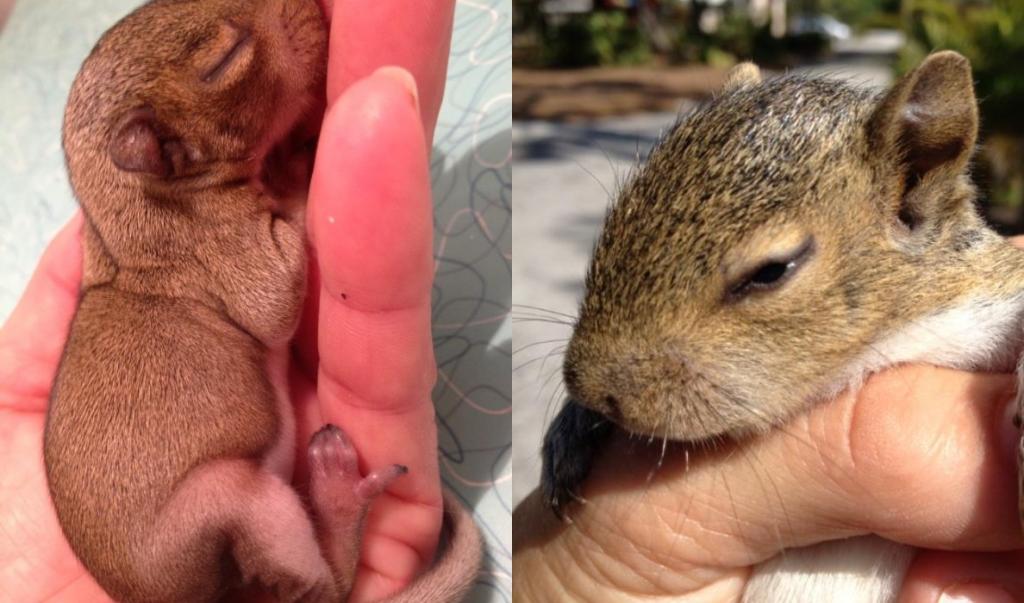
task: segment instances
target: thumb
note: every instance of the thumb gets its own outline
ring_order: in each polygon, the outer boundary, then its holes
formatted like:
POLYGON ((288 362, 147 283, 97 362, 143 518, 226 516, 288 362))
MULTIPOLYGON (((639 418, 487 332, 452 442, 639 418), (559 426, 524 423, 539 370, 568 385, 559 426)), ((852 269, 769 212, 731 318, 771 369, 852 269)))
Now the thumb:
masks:
POLYGON ((83 221, 81 213, 77 213, 72 219, 56 236, 46 249, 18 304, 0 331, 0 408, 42 412, 45 408, 49 393, 77 303, 82 269, 82 255, 80 236, 83 221))

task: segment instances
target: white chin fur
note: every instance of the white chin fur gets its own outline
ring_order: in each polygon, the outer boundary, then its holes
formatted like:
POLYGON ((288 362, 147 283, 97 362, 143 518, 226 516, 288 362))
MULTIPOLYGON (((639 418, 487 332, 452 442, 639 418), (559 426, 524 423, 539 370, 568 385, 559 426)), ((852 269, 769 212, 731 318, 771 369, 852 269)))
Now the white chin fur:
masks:
POLYGON ((922 363, 967 370, 1012 371, 1016 365, 1024 334, 1021 326, 1024 315, 1024 294, 1003 300, 971 300, 964 304, 920 319, 883 339, 874 343, 869 350, 851 364, 844 376, 826 389, 822 398, 831 398, 847 388, 856 389, 870 374, 901 363, 922 363))
MULTIPOLYGON (((880 341, 853 363, 841 378, 825 389, 822 399, 830 398, 847 388, 857 388, 872 373, 897 364, 917 362, 959 369, 1009 371, 1015 367, 1024 339, 1024 330, 1021 326, 1024 313, 1024 294, 1004 300, 976 300, 923 318, 880 341)), ((907 568, 915 553, 913 548, 887 541, 875 535, 828 542, 797 549, 791 549, 756 567, 743 596, 744 603, 890 603, 896 601, 907 568)))

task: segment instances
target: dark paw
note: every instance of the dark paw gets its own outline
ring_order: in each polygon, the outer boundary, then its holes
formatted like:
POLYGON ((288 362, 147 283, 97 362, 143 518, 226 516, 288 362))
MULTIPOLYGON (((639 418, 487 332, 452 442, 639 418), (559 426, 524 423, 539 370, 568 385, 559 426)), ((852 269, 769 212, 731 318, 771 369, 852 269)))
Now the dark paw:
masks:
POLYGON ((590 471, 594 456, 611 433, 613 425, 602 415, 568 400, 545 434, 542 451, 543 462, 541 488, 545 502, 559 518, 565 519, 565 509, 572 500, 580 500, 579 490, 590 471))

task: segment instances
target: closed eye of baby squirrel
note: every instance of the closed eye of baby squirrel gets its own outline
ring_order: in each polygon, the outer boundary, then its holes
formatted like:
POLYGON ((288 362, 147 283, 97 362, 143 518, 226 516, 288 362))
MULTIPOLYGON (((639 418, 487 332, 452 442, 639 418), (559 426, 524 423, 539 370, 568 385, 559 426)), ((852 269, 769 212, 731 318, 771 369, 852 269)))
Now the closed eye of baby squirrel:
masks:
MULTIPOLYGON (((855 387, 870 373, 898 363, 921 362, 969 370, 1012 371, 1023 348, 1019 324, 1024 310, 1024 255, 985 225, 974 206, 976 192, 966 172, 977 134, 978 118, 969 63, 955 52, 933 54, 889 90, 881 93, 830 80, 789 75, 765 81, 752 63, 736 67, 721 94, 684 117, 663 138, 621 193, 607 216, 586 277, 586 290, 563 364, 569 399, 545 436, 542 490, 554 511, 563 516, 589 471, 591 459, 615 425, 633 433, 694 442, 722 436, 741 438, 769 430, 847 387, 855 387)), ((744 596, 747 601, 823 601, 841 598, 827 577, 813 576, 813 556, 834 555, 837 568, 854 547, 875 547, 877 563, 845 601, 893 601, 913 551, 875 538, 860 538, 846 546, 792 550, 756 570, 744 596)))
MULTIPOLYGON (((152 0, 119 22, 100 39, 74 82, 66 110, 63 139, 70 180, 83 211, 84 272, 79 303, 51 395, 43 448, 47 477, 58 519, 73 551, 107 594, 124 603, 215 601, 242 585, 259 584, 284 601, 336 603, 347 599, 358 562, 363 523, 369 504, 407 469, 395 465, 360 474, 357 453, 342 430, 326 425, 309 442, 309 508, 291 486, 295 431, 286 375, 290 340, 298 323, 304 295, 306 262, 303 210, 315 139, 325 104, 327 31, 315 0, 152 0)), ((447 552, 394 601, 454 601, 462 597, 474 580, 480 560, 480 538, 470 515, 446 494, 447 552)))

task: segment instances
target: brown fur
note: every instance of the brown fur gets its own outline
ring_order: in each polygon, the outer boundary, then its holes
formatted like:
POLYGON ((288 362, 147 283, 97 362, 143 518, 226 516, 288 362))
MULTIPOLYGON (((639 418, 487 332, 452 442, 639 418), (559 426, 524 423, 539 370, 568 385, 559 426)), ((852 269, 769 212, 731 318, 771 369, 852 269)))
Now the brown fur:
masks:
POLYGON ((788 76, 765 82, 740 72, 720 96, 683 119, 661 143, 623 191, 608 216, 588 273, 586 294, 565 362, 565 378, 573 400, 607 415, 633 431, 690 440, 726 433, 737 435, 774 427, 819 398, 854 360, 895 328, 973 297, 1000 299, 1019 293, 1024 285, 1024 256, 985 227, 973 204, 975 192, 964 170, 974 145, 977 119, 969 67, 960 55, 940 52, 884 96, 841 83, 788 76), (733 296, 730 288, 766 262, 784 256, 806 239, 814 245, 803 264, 778 289, 733 296))
MULTIPOLYGON (((152 0, 105 33, 85 62, 71 90, 65 119, 64 144, 71 181, 86 218, 83 240, 85 261, 81 298, 52 395, 43 451, 57 516, 74 551, 104 589, 123 602, 211 601, 242 582, 259 582, 285 601, 336 601, 345 599, 354 575, 363 516, 370 501, 357 471, 314 476, 312 486, 319 534, 286 476, 273 474, 261 465, 288 428, 278 413, 279 385, 268 374, 268 362, 284 359, 301 310, 306 263, 302 213, 309 154, 296 151, 320 123, 325 79, 326 30, 314 0, 152 0)), ((480 556, 478 536, 467 513, 448 504, 448 517, 461 520, 464 554, 431 570, 438 593, 457 583, 457 593, 437 600, 454 600, 471 584, 480 556)), ((314 470, 336 443, 315 438, 309 449, 314 470)))
MULTIPOLYGON (((545 435, 542 485, 545 503, 563 517, 615 422, 631 432, 687 441, 744 436, 769 430, 875 371, 899 362, 920 361, 971 370, 1012 370, 1023 348, 1019 324, 1024 317, 1024 254, 986 227, 974 206, 976 193, 966 173, 979 122, 967 59, 951 51, 932 55, 888 91, 880 94, 832 81, 787 76, 763 82, 752 64, 734 70, 723 93, 678 122, 620 193, 595 248, 578 321, 566 353, 564 375, 570 398, 545 435)), ((914 551, 889 542, 867 537, 788 551, 753 570, 743 601, 894 600, 914 551)))

